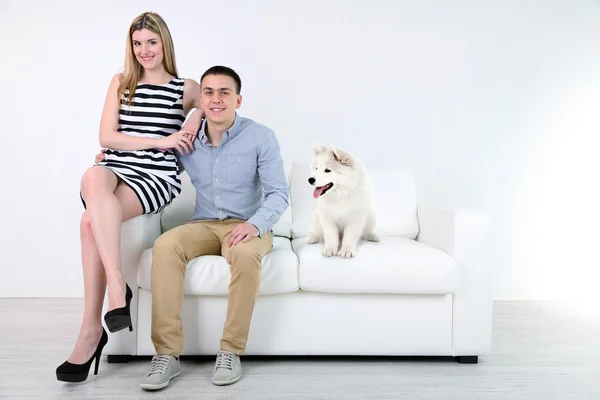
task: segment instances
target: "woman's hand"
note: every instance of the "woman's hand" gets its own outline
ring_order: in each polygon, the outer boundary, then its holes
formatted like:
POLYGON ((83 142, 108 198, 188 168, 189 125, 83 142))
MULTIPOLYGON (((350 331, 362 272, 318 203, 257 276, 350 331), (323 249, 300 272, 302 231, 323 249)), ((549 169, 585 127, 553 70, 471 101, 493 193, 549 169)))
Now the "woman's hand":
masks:
POLYGON ((198 129, 195 129, 187 127, 184 126, 180 131, 182 134, 190 139, 192 143, 194 142, 196 138, 198 133, 198 129))
POLYGON ((98 164, 99 162, 104 160, 105 156, 106 149, 102 148, 100 153, 98 153, 95 157, 95 163, 98 164))
POLYGON ((159 139, 156 147, 159 149, 175 149, 181 154, 190 154, 193 149, 193 142, 195 138, 195 133, 188 129, 185 128, 180 131, 174 133, 166 137, 159 139))
POLYGON ((192 113, 188 119, 183 126, 182 130, 187 130, 194 133, 193 141, 194 140, 199 131, 202 124, 202 120, 206 117, 202 109, 195 109, 192 113))

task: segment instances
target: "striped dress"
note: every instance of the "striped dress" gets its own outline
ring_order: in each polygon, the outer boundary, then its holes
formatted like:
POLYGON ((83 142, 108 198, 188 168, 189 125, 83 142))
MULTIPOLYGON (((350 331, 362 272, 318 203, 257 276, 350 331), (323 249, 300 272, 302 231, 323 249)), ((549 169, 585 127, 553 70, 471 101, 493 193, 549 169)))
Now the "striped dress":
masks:
MULTIPOLYGON (((151 214, 158 213, 175 198, 181 193, 181 182, 179 178, 177 160, 173 149, 165 150, 152 149, 129 151, 121 151, 107 148, 104 160, 96 164, 108 168, 112 171, 136 193, 142 205, 144 214, 151 214)), ((183 97, 184 79, 176 78, 163 85, 138 84, 131 106, 121 104, 119 114, 119 124, 118 131, 131 136, 151 138, 162 138, 180 130, 185 120, 185 115, 183 109, 183 97)), ((123 95, 127 97, 128 91, 123 95)))

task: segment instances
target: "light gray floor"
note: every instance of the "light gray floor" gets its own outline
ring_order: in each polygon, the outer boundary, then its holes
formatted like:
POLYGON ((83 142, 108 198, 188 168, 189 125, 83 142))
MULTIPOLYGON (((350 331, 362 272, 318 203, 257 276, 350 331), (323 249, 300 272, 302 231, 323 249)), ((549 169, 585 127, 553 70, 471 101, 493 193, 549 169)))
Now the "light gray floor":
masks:
POLYGON ((239 383, 226 387, 216 387, 210 381, 214 359, 182 359, 183 373, 165 390, 153 393, 140 390, 139 381, 147 370, 150 361, 143 360, 122 364, 107 364, 106 357, 102 359, 98 376, 91 375, 86 382, 79 384, 66 384, 55 380, 55 369, 70 353, 78 330, 82 306, 81 299, 0 299, 0 399, 217 399, 221 400, 272 399, 494 399, 502 400, 515 399, 600 399, 600 321, 594 312, 583 315, 556 304, 524 302, 499 302, 495 303, 493 354, 481 358, 478 365, 462 365, 447 359, 300 359, 296 358, 242 359, 244 374, 239 383))

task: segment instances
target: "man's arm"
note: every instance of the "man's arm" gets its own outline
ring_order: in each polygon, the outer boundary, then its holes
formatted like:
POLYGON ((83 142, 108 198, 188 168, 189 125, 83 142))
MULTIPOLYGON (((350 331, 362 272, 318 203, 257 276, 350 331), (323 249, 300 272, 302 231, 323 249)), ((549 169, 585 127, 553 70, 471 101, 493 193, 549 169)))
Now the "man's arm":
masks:
POLYGON ((247 222, 253 224, 258 230, 260 237, 265 232, 271 230, 288 207, 289 203, 290 188, 286 178, 283 161, 280 150, 279 144, 273 131, 269 130, 259 143, 258 164, 258 173, 264 189, 265 197, 263 204, 251 218, 247 222))

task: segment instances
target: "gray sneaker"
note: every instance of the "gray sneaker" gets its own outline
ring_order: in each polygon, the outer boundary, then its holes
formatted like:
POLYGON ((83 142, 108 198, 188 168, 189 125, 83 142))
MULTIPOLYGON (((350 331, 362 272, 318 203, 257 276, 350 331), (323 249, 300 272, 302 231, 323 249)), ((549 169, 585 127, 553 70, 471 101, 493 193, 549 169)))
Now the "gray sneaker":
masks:
POLYGON ((239 356, 231 352, 223 350, 219 350, 213 371, 213 376, 212 380, 215 385, 228 385, 237 382, 241 376, 241 364, 239 356))
POLYGON ((181 372, 180 363, 178 359, 171 355, 156 355, 152 358, 150 371, 149 371, 140 384, 141 388, 148 390, 156 390, 164 388, 169 384, 170 380, 180 375, 181 372))

